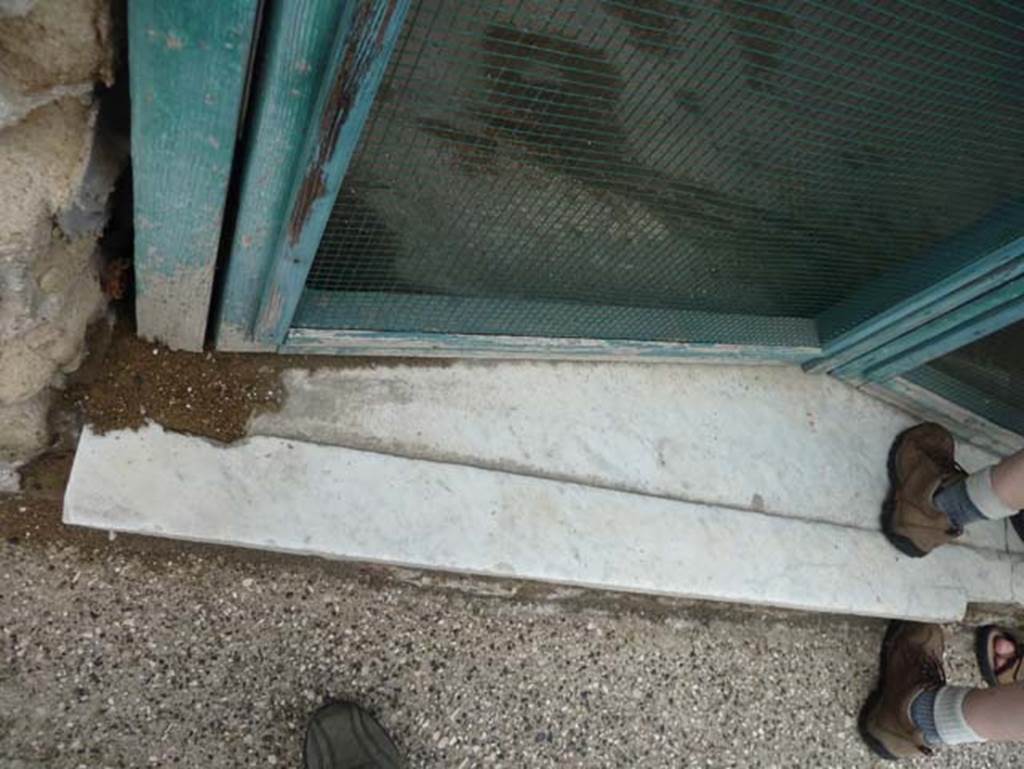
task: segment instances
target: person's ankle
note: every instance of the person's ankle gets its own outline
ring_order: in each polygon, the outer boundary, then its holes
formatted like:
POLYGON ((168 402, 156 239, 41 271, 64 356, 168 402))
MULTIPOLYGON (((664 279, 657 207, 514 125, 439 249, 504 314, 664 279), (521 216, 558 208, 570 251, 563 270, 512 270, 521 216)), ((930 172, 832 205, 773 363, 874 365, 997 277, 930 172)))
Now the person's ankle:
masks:
POLYGON ((1008 508, 1013 510, 1024 511, 1024 491, 1018 469, 1015 475, 1014 469, 1005 461, 991 468, 991 484, 994 492, 1000 501, 1004 503, 1008 508))
POLYGON ((968 723, 964 714, 964 701, 973 689, 948 685, 935 689, 924 690, 915 698, 910 707, 910 717, 915 726, 920 729, 927 745, 933 748, 945 745, 984 742, 984 738, 977 734, 968 723))
POLYGON ((942 746, 942 741, 935 724, 934 711, 934 703, 938 689, 924 690, 912 701, 910 708, 910 714, 911 720, 917 728, 921 730, 925 743, 932 748, 942 746))
POLYGON ((954 528, 962 530, 969 524, 987 519, 973 502, 967 493, 966 479, 962 478, 950 484, 939 488, 932 498, 932 502, 936 508, 945 514, 954 528))
POLYGON ((1019 506, 1010 504, 1007 500, 1011 499, 1012 495, 1007 493, 1007 489, 1002 489, 1002 494, 998 486, 1007 484, 997 484, 997 473, 999 465, 986 468, 969 476, 966 482, 966 490, 971 499, 985 517, 991 519, 1009 518, 1017 514, 1020 510, 1019 506))
POLYGON ((996 520, 1013 516, 1018 512, 1006 505, 998 495, 993 487, 992 472, 993 468, 989 467, 958 480, 937 490, 933 497, 933 503, 937 509, 946 514, 953 526, 959 529, 977 521, 996 520))

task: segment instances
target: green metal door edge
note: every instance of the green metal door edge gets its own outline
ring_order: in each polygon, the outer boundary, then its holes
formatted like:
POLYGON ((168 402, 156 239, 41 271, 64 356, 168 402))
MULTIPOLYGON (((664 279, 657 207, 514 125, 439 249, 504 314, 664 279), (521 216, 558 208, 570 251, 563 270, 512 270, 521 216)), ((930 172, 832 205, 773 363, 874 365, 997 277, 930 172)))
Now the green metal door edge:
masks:
POLYGON ((1019 277, 985 294, 880 348, 836 369, 833 373, 846 381, 856 384, 866 381, 883 381, 906 373, 930 361, 997 331, 1024 318, 1024 277, 1019 277))
POLYGON ((926 327, 937 319, 1024 274, 1024 202, 1016 201, 999 207, 975 225, 897 270, 876 281, 820 316, 816 321, 824 350, 821 357, 807 364, 806 369, 813 373, 837 371, 862 357, 885 349, 891 344, 894 351, 899 350, 899 339, 909 333, 926 327))
POLYGON ((819 317, 818 329, 824 340, 822 355, 804 366, 808 372, 828 372, 842 380, 926 418, 941 421, 967 440, 1003 454, 1024 443, 1024 414, 933 368, 927 363, 1024 318, 1024 203, 1016 201, 1000 206, 976 224, 819 317), (873 317, 848 329, 849 321, 871 306, 881 309, 873 317), (925 286, 907 296, 908 287, 925 286), (893 302, 888 308, 877 303, 893 302))
POLYGON ((311 123, 300 156, 297 175, 293 180, 268 279, 262 290, 259 310, 252 336, 256 344, 277 346, 282 342, 289 328, 308 273, 341 184, 357 145, 409 6, 409 0, 357 0, 345 4, 329 59, 329 68, 322 80, 311 123))
POLYGON ((335 0, 291 0, 270 3, 261 29, 261 67, 252 87, 251 109, 240 173, 240 191, 237 219, 224 269, 220 306, 216 309, 215 344, 218 349, 230 351, 273 351, 277 345, 256 342, 251 338, 264 288, 273 265, 308 129, 314 124, 317 101, 336 37, 343 5, 335 0))
POLYGON ((162 342, 175 349, 201 350, 204 343, 227 192, 258 9, 260 0, 173 0, 133 0, 128 3, 128 34, 131 98, 135 249, 136 313, 139 336, 162 342))

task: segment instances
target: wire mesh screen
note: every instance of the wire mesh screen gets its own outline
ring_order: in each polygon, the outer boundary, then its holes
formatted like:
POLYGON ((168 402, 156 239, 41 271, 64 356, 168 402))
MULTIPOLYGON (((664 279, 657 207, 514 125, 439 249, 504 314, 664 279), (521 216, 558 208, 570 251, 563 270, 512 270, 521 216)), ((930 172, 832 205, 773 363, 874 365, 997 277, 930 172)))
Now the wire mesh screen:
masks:
POLYGON ((773 2, 646 0, 420 0, 414 6, 316 256, 295 324, 304 327, 694 340, 796 345, 814 342, 813 318, 872 279, 920 254, 1024 189, 1024 6, 995 0, 773 2))

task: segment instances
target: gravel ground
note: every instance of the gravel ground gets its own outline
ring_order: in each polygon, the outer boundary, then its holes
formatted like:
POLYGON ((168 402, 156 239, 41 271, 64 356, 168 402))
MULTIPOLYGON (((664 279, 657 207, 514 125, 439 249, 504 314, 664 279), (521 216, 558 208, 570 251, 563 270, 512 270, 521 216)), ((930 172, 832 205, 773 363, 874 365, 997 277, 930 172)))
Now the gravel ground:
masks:
MULTIPOLYGON (((858 741, 854 718, 874 678, 882 623, 604 595, 359 568, 325 561, 102 535, 63 528, 56 520, 56 503, 34 507, 0 503, 0 765, 3 769, 162 766, 198 767, 299 766, 304 719, 326 696, 353 698, 370 707, 393 733, 413 767, 862 767, 876 764, 858 741)), ((1024 766, 1013 748, 987 746, 945 752, 930 764, 939 767, 1024 766)), ((950 673, 955 681, 972 680, 968 632, 951 628, 950 673)))

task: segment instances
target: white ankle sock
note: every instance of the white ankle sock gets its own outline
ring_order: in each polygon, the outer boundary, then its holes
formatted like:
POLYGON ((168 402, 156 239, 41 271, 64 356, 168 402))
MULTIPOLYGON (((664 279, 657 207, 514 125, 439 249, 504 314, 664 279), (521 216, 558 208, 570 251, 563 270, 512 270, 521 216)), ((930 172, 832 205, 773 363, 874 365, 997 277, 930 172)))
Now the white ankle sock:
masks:
POLYGON ((934 710, 935 728, 943 744, 948 745, 982 742, 986 741, 973 730, 967 722, 963 710, 963 702, 968 693, 972 691, 971 687, 944 686, 935 693, 934 710))
POLYGON ((986 519, 994 520, 1008 518, 1016 515, 1018 511, 1010 507, 1003 502, 996 493, 992 484, 992 473, 993 467, 989 467, 972 474, 965 481, 966 494, 970 500, 986 519))

